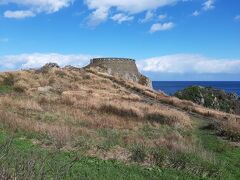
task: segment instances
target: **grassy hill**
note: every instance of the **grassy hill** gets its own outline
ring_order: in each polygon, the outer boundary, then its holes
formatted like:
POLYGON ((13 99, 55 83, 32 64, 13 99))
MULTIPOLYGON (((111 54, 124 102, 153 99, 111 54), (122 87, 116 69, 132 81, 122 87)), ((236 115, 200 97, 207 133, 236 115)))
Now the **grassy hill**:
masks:
POLYGON ((237 144, 230 141, 240 141, 240 117, 233 115, 208 109, 187 101, 167 96, 162 93, 154 91, 144 86, 102 73, 95 69, 61 68, 54 67, 46 69, 0 73, 0 179, 24 179, 28 177, 32 179, 139 179, 200 179, 204 178, 217 179, 239 179, 240 150, 237 144))

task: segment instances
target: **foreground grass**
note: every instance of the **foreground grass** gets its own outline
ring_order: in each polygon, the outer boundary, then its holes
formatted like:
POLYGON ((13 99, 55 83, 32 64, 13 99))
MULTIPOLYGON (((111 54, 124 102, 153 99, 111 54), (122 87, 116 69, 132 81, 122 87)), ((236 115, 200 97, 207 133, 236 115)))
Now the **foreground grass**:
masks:
MULTIPOLYGON (((160 148, 158 152, 159 162, 154 166, 141 166, 137 164, 127 164, 114 160, 101 160, 97 158, 87 157, 76 151, 70 151, 58 150, 54 148, 42 148, 38 145, 34 145, 28 138, 24 138, 23 134, 18 132, 16 133, 9 132, 1 126, 0 133, 0 178, 2 173, 3 174, 12 178, 23 179, 27 177, 34 179, 240 179, 240 174, 239 170, 240 164, 240 148, 231 146, 228 142, 221 139, 214 134, 213 131, 199 129, 199 127, 206 124, 203 122, 197 122, 198 124, 192 132, 198 140, 200 145, 210 154, 215 158, 215 163, 198 158, 196 155, 186 153, 176 154, 171 157, 169 155, 175 152, 165 151, 160 148), (169 157, 172 161, 172 167, 162 166, 169 157)), ((141 149, 138 149, 137 153, 139 158, 141 154, 141 149)))
POLYGON ((84 157, 75 152, 65 152, 43 149, 33 144, 29 141, 15 137, 11 137, 1 130, 0 133, 0 149, 1 147, 0 156, 0 178, 2 173, 3 174, 12 178, 17 177, 17 179, 23 179, 27 177, 31 179, 102 179, 175 179, 179 177, 181 179, 198 179, 197 177, 172 169, 146 168, 135 165, 128 165, 112 160, 106 161, 95 158, 84 157))
MULTIPOLYGON (((229 142, 224 140, 221 138, 216 136, 215 132, 208 130, 201 130, 197 129, 196 134, 199 139, 201 144, 202 144, 203 148, 210 152, 211 152, 215 155, 216 161, 220 162, 218 165, 219 171, 221 171, 221 178, 219 179, 239 179, 240 177, 240 173, 239 169, 240 165, 240 148, 229 144, 229 142)), ((203 124, 206 124, 206 122, 203 122, 203 124)))

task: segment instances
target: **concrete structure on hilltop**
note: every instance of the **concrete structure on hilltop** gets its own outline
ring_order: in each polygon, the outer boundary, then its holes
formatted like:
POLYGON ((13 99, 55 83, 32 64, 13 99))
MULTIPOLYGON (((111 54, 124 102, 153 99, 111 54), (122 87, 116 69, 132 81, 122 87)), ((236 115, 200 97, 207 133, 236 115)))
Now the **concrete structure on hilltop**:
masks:
POLYGON ((143 85, 147 86, 152 87, 152 83, 149 78, 148 78, 144 76, 139 72, 134 59, 124 58, 93 58, 95 59, 91 59, 90 64, 86 67, 88 68, 92 68, 90 67, 96 68, 100 68, 105 72, 111 75, 117 76, 130 81, 136 82, 143 85))

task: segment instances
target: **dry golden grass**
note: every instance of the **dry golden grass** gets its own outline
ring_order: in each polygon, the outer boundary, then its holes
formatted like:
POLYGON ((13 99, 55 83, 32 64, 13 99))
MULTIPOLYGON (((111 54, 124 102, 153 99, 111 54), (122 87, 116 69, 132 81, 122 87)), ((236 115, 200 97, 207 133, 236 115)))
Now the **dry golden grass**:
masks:
POLYGON ((161 92, 157 92, 153 90, 135 83, 131 82, 127 82, 117 78, 118 77, 113 77, 104 73, 99 73, 97 70, 93 69, 88 70, 88 71, 97 75, 103 77, 110 79, 114 82, 116 82, 127 88, 132 90, 147 97, 149 97, 159 101, 159 102, 173 106, 181 109, 187 112, 190 112, 198 114, 206 117, 211 118, 215 121, 216 125, 216 127, 219 131, 223 131, 226 134, 231 134, 231 136, 236 136, 239 140, 240 138, 240 126, 239 122, 240 120, 240 116, 229 114, 215 110, 209 109, 198 105, 193 103, 193 102, 185 100, 181 100, 175 97, 168 96, 161 92))
POLYGON ((5 96, 0 99, 0 103, 1 107, 3 107, 10 108, 10 107, 21 110, 29 110, 38 111, 42 111, 42 109, 40 105, 35 101, 31 99, 17 99, 13 98, 10 96, 5 96))
MULTIPOLYGON (((142 144, 150 148, 157 148, 162 147, 177 151, 184 151, 195 152, 197 145, 193 137, 184 136, 179 132, 191 130, 192 124, 191 120, 187 112, 182 111, 160 104, 163 102, 190 111, 196 112, 203 115, 215 117, 222 117, 222 113, 215 111, 211 111, 196 105, 188 101, 183 101, 173 97, 169 97, 160 92, 156 92, 148 88, 132 82, 127 82, 121 79, 91 70, 86 70, 53 69, 45 73, 38 73, 34 71, 21 71, 1 74, 0 79, 0 86, 8 81, 10 86, 22 90, 12 94, 7 94, 0 98, 0 122, 10 130, 16 132, 20 130, 30 134, 35 133, 44 135, 51 139, 51 143, 57 147, 87 149, 87 154, 94 155, 105 158, 118 157, 124 159, 129 155, 128 147, 134 144, 142 144), (144 97, 155 99, 158 103, 147 102, 144 97), (45 87, 51 87, 51 90, 39 91, 39 88, 44 89, 49 89, 45 87), (118 153, 114 150, 121 149, 118 153)), ((223 127, 228 126, 231 131, 239 129, 239 123, 233 123, 229 120, 221 120, 223 127)), ((44 138, 42 143, 45 144, 44 138)))
POLYGON ((17 115, 7 112, 1 110, 0 113, 0 122, 4 124, 4 126, 10 129, 15 132, 22 130, 29 133, 38 133, 43 135, 47 135, 48 137, 52 139, 52 143, 57 147, 60 148, 64 146, 71 146, 74 140, 74 136, 77 135, 81 135, 83 131, 84 130, 82 130, 78 128, 70 127, 64 125, 58 124, 54 124, 56 125, 35 121, 34 121, 30 119, 23 118, 17 115))
MULTIPOLYGON (((164 124, 169 126, 187 128, 191 127, 191 123, 187 114, 158 105, 152 105, 143 101, 141 97, 117 82, 107 78, 82 70, 53 69, 46 73, 37 73, 34 71, 27 71, 11 72, 11 75, 6 74, 2 75, 3 79, 9 76, 12 86, 16 87, 18 86, 22 88, 21 94, 16 94, 6 95, 0 99, 0 105, 2 113, 0 121, 14 131, 18 129, 24 130, 28 132, 32 132, 46 134, 60 144, 74 144, 74 141, 81 136, 92 136, 95 142, 95 146, 103 140, 98 137, 97 133, 98 129, 112 129, 118 131, 133 131, 128 136, 123 138, 124 143, 127 147, 128 137, 137 143, 141 139, 149 144, 153 145, 158 143, 153 143, 137 132, 147 125, 156 128, 160 127, 164 124), (51 86, 51 91, 40 92, 39 87, 43 88, 51 86)), ((134 86, 133 82, 129 82, 130 86, 134 86)), ((139 88, 145 89, 145 87, 139 86, 139 88)))

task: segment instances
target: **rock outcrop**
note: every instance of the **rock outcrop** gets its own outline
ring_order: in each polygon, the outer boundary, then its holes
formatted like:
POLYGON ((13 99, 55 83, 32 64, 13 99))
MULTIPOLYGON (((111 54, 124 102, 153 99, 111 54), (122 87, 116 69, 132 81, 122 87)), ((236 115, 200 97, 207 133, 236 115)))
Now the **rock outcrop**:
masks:
POLYGON ((209 87, 193 86, 177 92, 174 95, 179 98, 182 99, 193 101, 193 102, 204 106, 210 108, 230 113, 240 114, 240 98, 237 94, 233 93, 226 93, 225 91, 216 89, 209 87))
POLYGON ((60 66, 56 63, 48 63, 46 64, 38 70, 37 71, 37 72, 46 73, 51 69, 56 68, 60 68, 60 66))

